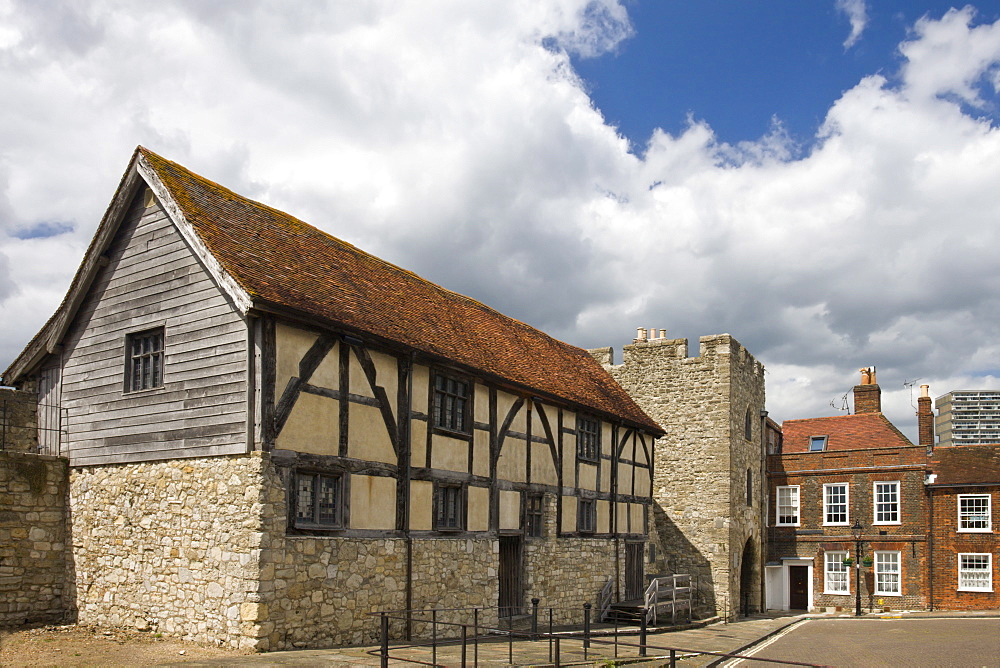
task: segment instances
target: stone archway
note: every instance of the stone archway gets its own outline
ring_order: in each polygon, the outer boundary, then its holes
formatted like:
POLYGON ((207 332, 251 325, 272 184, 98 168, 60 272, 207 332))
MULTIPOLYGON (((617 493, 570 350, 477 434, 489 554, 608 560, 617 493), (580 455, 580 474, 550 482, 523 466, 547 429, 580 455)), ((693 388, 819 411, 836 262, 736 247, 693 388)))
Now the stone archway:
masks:
POLYGON ((742 553, 740 571, 740 582, 738 606, 739 614, 745 616, 758 611, 759 590, 757 561, 758 557, 756 548, 752 536, 747 539, 742 553))

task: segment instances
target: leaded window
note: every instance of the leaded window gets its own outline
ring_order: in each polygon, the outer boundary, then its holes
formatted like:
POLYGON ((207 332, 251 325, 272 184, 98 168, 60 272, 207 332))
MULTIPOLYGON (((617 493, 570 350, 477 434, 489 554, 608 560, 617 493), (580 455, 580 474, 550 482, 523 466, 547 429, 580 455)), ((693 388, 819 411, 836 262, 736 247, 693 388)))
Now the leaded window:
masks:
POLYGON ((526 526, 525 531, 528 537, 541 537, 543 534, 543 496, 539 494, 532 494, 526 496, 525 522, 526 526))
POLYGON ((446 485, 442 484, 437 486, 436 491, 435 528, 440 531, 452 531, 464 529, 465 510, 463 488, 459 485, 446 485))
POLYGON ((433 401, 433 420, 436 427, 457 432, 469 432, 467 415, 470 392, 470 384, 464 380, 438 373, 435 378, 433 401))
POLYGON ((338 529, 343 527, 343 476, 338 474, 325 474, 309 472, 296 472, 295 526, 301 528, 338 529))
POLYGON ((600 421, 596 419, 583 416, 579 416, 577 422, 577 440, 578 454, 579 458, 591 461, 596 461, 600 453, 600 421))
POLYGON ((578 508, 578 531, 586 533, 592 533, 596 531, 596 501, 592 499, 584 499, 580 498, 578 508))
POLYGON ((164 328, 160 328, 129 334, 126 338, 126 368, 125 391, 129 392, 157 388, 163 386, 164 340, 164 328))

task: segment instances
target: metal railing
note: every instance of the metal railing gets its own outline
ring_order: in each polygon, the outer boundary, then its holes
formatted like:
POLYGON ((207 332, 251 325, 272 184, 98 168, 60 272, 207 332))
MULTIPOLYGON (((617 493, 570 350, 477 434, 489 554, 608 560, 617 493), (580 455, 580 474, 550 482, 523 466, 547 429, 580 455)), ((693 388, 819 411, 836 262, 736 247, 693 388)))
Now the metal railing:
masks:
POLYGON ((691 575, 686 574, 676 574, 669 576, 652 578, 644 594, 645 623, 656 625, 658 621, 658 616, 661 609, 669 609, 671 618, 671 624, 675 625, 678 610, 686 610, 688 614, 688 623, 692 621, 693 608, 691 575))
POLYGON ((601 621, 606 620, 610 612, 613 598, 613 578, 609 578, 599 593, 598 598, 598 602, 597 619, 601 621))
POLYGON ((35 401, 15 398, 6 395, 0 399, 0 450, 14 451, 48 455, 59 455, 61 451, 61 444, 66 434, 67 409, 51 404, 40 404, 35 401))
POLYGON ((501 659, 509 666, 534 665, 545 663, 559 667, 565 662, 589 661, 627 659, 657 658, 673 668, 678 661, 698 657, 717 657, 721 659, 744 659, 756 662, 821 668, 819 664, 770 659, 733 653, 716 652, 655 644, 648 642, 647 622, 644 617, 638 627, 606 629, 595 635, 591 622, 592 604, 583 604, 578 624, 559 628, 554 625, 554 607, 539 611, 537 599, 533 599, 531 629, 520 630, 483 624, 484 614, 490 609, 480 608, 379 611, 371 614, 379 619, 379 647, 368 652, 372 656, 378 656, 382 667, 388 667, 390 660, 432 666, 478 666, 481 659, 492 665, 501 659), (390 630, 395 621, 398 628, 413 621, 430 625, 430 638, 422 642, 407 641, 402 643, 391 643, 390 630), (471 619, 464 621, 441 621, 441 613, 452 615, 470 612, 471 619), (539 630, 539 615, 544 612, 541 617, 546 618, 547 630, 539 630), (622 640, 637 636, 638 642, 622 640))

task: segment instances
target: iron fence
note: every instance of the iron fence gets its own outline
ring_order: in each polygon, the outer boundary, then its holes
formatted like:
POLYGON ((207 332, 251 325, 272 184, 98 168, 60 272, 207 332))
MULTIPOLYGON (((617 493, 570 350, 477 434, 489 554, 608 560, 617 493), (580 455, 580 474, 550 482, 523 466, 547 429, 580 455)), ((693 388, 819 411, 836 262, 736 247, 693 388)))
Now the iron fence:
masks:
POLYGON ((56 405, 6 396, 0 399, 0 451, 14 451, 57 456, 61 453, 61 445, 66 434, 67 410, 56 405))
POLYGON ((701 657, 716 657, 716 661, 724 659, 741 659, 760 663, 822 668, 822 665, 662 645, 649 642, 649 629, 644 615, 637 626, 599 625, 592 622, 592 604, 583 604, 575 624, 555 625, 557 608, 539 608, 537 599, 532 599, 530 618, 523 629, 513 628, 513 624, 486 625, 483 620, 494 608, 462 608, 380 611, 371 614, 379 619, 379 648, 368 651, 370 655, 380 657, 380 666, 387 667, 390 660, 432 666, 478 666, 481 661, 494 666, 499 660, 510 666, 549 664, 557 667, 581 661, 661 660, 663 666, 675 667, 681 662, 701 657), (393 624, 398 628, 410 628, 414 623, 428 625, 429 639, 422 641, 407 640, 393 644, 390 637, 393 624), (442 616, 455 617, 457 613, 466 613, 469 618, 463 621, 444 621, 442 616))

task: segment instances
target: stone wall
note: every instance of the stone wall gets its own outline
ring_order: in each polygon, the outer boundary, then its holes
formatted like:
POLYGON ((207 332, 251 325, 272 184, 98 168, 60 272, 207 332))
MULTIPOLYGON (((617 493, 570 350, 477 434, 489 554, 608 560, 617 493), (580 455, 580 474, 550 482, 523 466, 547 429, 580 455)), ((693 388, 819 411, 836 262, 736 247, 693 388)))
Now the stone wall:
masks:
POLYGON ((271 539, 262 529, 262 520, 270 510, 261 498, 262 457, 253 456, 193 459, 75 468, 70 477, 77 606, 79 622, 154 630, 198 640, 251 649, 266 649, 268 606, 261 586, 262 556, 271 539))
MULTIPOLYGON (((181 460, 77 468, 71 473, 73 541, 77 578, 77 598, 80 622, 154 630, 194 639, 261 651, 377 643, 379 622, 372 612, 407 609, 408 562, 412 571, 412 609, 446 608, 454 611, 439 613, 438 621, 472 624, 472 608, 481 608, 480 624, 497 625, 499 542, 496 538, 444 537, 394 537, 288 534, 284 473, 265 452, 244 456, 181 460)), ((524 556, 526 607, 532 595, 542 599, 542 606, 567 611, 555 621, 580 621, 584 602, 594 602, 605 581, 616 573, 614 539, 557 538, 553 500, 547 497, 545 538, 526 541, 524 556)), ((417 619, 411 626, 414 637, 429 636, 430 627, 417 619)), ((398 638, 405 634, 405 623, 393 620, 390 633, 398 638)), ((441 637, 459 633, 456 627, 437 629, 441 637)), ((621 547, 618 573, 623 569, 624 551, 621 547)))
POLYGON ((37 407, 37 400, 34 392, 0 388, 0 450, 23 452, 36 452, 38 448, 37 407))
POLYGON ((642 335, 623 349, 623 363, 615 366, 611 349, 590 351, 667 434, 656 442, 653 519, 650 539, 657 547, 657 559, 650 569, 663 574, 688 573, 697 577, 710 609, 733 612, 738 609, 742 590, 750 594, 751 610, 762 606, 762 582, 764 483, 761 412, 764 407, 763 366, 737 341, 728 334, 701 337, 699 357, 689 357, 686 339, 667 339, 661 329, 659 339, 642 335), (746 504, 746 470, 752 470, 751 504, 746 504), (744 422, 749 408, 751 421, 751 439, 744 438, 744 422))
POLYGON ((67 582, 66 525, 67 463, 63 458, 11 452, 0 452, 0 625, 60 621, 68 618, 71 604, 67 582))
MULTIPOLYGON (((556 538, 557 522, 554 498, 546 493, 543 508, 543 537, 526 540, 524 551, 524 587, 526 595, 525 610, 530 612, 530 599, 538 597, 540 609, 553 608, 554 623, 582 623, 584 602, 597 606, 599 593, 609 578, 616 577, 616 545, 614 539, 576 538, 556 538)), ((618 590, 624 594, 624 541, 618 541, 618 590)), ((547 624, 547 612, 542 616, 547 624)))

